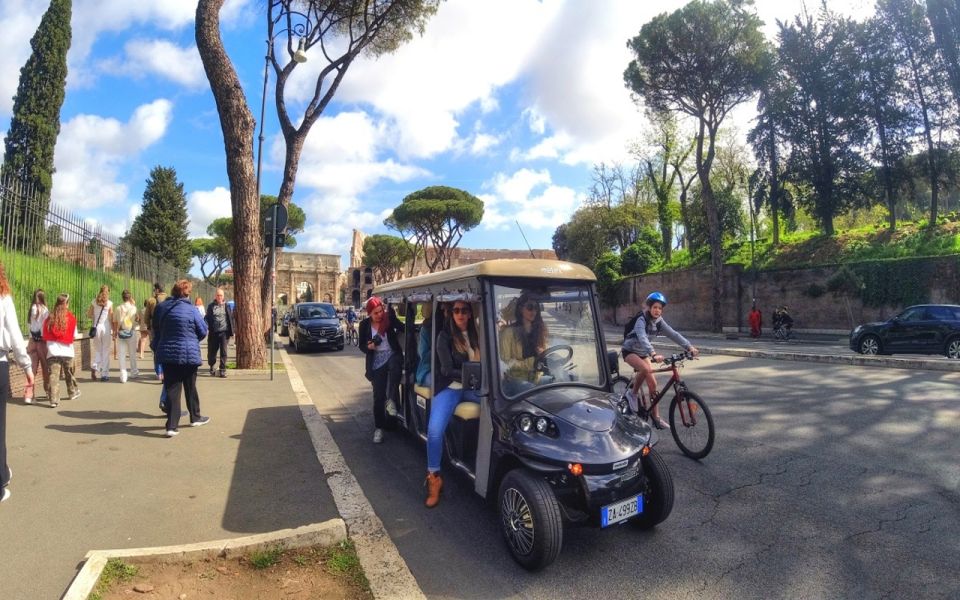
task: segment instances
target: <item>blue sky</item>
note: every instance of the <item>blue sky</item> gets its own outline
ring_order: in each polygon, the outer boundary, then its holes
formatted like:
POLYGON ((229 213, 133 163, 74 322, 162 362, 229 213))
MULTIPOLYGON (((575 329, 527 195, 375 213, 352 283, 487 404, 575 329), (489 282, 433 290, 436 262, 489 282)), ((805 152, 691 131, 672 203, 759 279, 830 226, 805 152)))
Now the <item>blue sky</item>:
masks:
MULTIPOLYGON (((593 164, 631 161, 628 145, 644 136, 645 120, 622 83, 622 73, 630 58, 625 44, 653 15, 683 6, 679 0, 446 0, 422 37, 378 60, 364 58, 353 65, 324 117, 313 127, 302 156, 294 201, 307 211, 307 230, 299 236, 298 251, 340 254, 345 265, 353 227, 369 233, 390 233, 381 223, 406 194, 429 185, 459 186, 485 200, 484 222, 464 236, 462 247, 524 249, 515 221, 520 222, 533 248, 550 248, 553 231, 581 205, 590 186, 593 164)), ((55 159, 53 200, 118 236, 124 233, 140 209, 145 181, 154 165, 175 167, 187 194, 191 237, 200 237, 213 219, 231 214, 222 140, 216 109, 194 44, 194 0, 74 0, 68 87, 55 159)), ((224 39, 254 114, 259 115, 265 46, 265 0, 228 0, 221 14, 224 39)), ((20 69, 30 54, 29 41, 47 4, 42 0, 1 0, 0 17, 0 126, 7 130, 20 69)), ((277 194, 284 154, 270 91, 265 122, 263 192, 277 194)), ((801 10, 801 0, 759 0, 755 5, 772 38, 776 19, 789 19, 801 10)), ((297 69, 288 88, 288 103, 301 107, 322 61, 309 61, 297 69)), ((858 16, 871 11, 871 1, 830 1, 831 9, 858 16)), ((736 113, 732 122, 745 130, 754 111, 751 104, 736 113)))

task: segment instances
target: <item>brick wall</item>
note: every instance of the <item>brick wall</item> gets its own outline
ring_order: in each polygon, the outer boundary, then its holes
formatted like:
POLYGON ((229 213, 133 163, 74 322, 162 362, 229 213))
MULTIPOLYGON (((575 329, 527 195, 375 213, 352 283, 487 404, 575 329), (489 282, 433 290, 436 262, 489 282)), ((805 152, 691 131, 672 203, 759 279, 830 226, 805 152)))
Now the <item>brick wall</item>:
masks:
MULTIPOLYGON (((825 288, 827 283, 841 266, 836 265, 802 269, 782 269, 757 272, 755 283, 752 274, 738 265, 727 265, 724 272, 724 290, 722 302, 722 324, 725 330, 736 329, 748 331, 746 319, 754 297, 763 315, 764 328, 770 328, 773 311, 778 305, 787 305, 797 330, 847 332, 852 325, 889 318, 905 307, 899 306, 867 307, 857 298, 846 299, 828 292, 816 298, 810 297, 807 292, 813 283, 825 288)), ((615 310, 617 323, 622 324, 638 311, 646 296, 653 291, 662 291, 670 303, 665 316, 670 325, 680 329, 709 331, 712 327, 712 283, 709 269, 689 269, 678 271, 629 277, 623 283, 621 290, 622 303, 615 310)), ((931 303, 960 304, 960 274, 956 257, 930 258, 935 270, 928 294, 931 303)), ((611 322, 614 309, 604 309, 602 317, 611 322)))
MULTIPOLYGON (((78 378, 82 377, 82 374, 89 371, 91 360, 91 343, 89 338, 85 337, 74 341, 74 349, 75 353, 74 362, 78 378)), ((12 355, 8 355, 8 361, 10 361, 10 398, 22 398, 26 381, 23 371, 14 361, 12 355)), ((38 395, 43 393, 43 385, 38 374, 38 380, 35 384, 38 395)), ((63 374, 60 379, 63 380, 63 374)))

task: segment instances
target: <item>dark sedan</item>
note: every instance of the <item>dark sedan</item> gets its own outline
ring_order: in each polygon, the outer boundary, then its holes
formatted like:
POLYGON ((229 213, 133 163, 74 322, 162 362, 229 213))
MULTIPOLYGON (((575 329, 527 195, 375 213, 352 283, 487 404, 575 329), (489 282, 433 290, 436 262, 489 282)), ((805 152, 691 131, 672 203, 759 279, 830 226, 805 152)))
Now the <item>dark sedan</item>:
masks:
POLYGON ((931 304, 912 306, 887 321, 871 323, 858 326, 851 331, 849 341, 850 349, 866 355, 904 353, 943 354, 950 358, 960 358, 960 305, 935 305, 931 304))
POLYGON ((344 331, 343 324, 337 316, 333 305, 328 303, 298 303, 291 312, 291 317, 288 323, 289 335, 289 345, 295 350, 299 352, 311 346, 324 347, 334 347, 338 350, 342 350, 344 346, 344 331))

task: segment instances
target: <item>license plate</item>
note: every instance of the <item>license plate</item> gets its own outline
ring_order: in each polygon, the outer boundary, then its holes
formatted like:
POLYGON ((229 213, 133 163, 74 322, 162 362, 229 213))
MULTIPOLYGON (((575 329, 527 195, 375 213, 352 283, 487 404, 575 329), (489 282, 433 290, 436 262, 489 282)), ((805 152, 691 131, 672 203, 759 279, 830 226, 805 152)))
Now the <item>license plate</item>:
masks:
POLYGON ((601 508, 601 526, 604 527, 617 523, 643 512, 643 499, 642 494, 605 506, 601 508))

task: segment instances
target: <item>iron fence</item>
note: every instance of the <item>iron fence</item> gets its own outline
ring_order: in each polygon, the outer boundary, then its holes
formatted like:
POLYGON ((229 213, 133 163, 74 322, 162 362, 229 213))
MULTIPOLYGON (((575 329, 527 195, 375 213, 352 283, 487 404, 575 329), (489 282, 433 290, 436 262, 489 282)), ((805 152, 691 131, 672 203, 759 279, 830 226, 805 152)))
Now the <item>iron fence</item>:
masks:
POLYGON ((213 299, 214 287, 196 279, 153 254, 104 232, 100 224, 88 221, 53 203, 45 211, 36 190, 15 178, 0 176, 0 257, 5 269, 22 331, 27 332, 28 312, 34 290, 41 287, 45 292, 48 307, 52 308, 59 293, 70 294, 70 309, 77 316, 79 329, 84 332, 93 319, 86 315, 87 307, 92 303, 102 284, 108 285, 114 306, 121 303, 121 291, 130 290, 138 306, 142 308, 143 302, 152 292, 153 282, 160 282, 167 290, 176 280, 187 277, 194 281, 194 296, 202 296, 206 303, 213 299))

